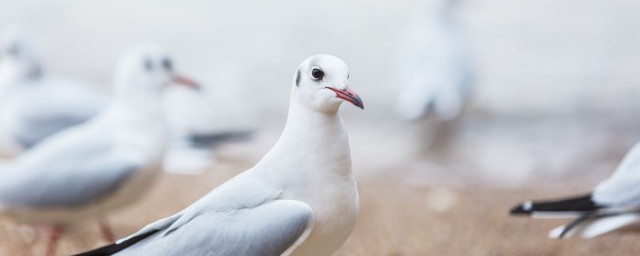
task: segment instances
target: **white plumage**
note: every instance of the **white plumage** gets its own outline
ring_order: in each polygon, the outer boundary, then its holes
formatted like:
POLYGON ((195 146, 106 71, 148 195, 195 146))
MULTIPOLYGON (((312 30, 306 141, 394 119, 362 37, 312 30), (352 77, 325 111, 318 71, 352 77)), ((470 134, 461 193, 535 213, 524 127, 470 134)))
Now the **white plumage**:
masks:
POLYGON ((38 40, 24 28, 12 27, 5 32, 0 48, 0 102, 0 151, 6 154, 15 155, 38 144, 46 138, 62 130, 84 122, 103 110, 108 105, 109 99, 108 95, 93 84, 83 80, 63 78, 50 75, 45 68, 42 58, 41 48, 38 40))
POLYGON ((637 143, 629 152, 614 172, 609 178, 597 185, 591 193, 577 197, 573 197, 556 200, 551 200, 539 202, 527 202, 512 209, 511 214, 526 214, 532 217, 561 218, 576 218, 570 223, 552 230, 548 236, 552 238, 565 238, 575 236, 586 238, 591 238, 622 229, 637 229, 640 223, 640 143, 637 143))
POLYGON ((331 255, 341 246, 353 229, 358 212, 358 193, 352 171, 348 137, 337 109, 344 100, 362 108, 362 100, 347 87, 348 70, 346 64, 336 57, 318 54, 307 59, 298 67, 292 88, 288 118, 282 135, 273 148, 252 168, 227 181, 193 204, 175 215, 150 224, 133 235, 114 244, 81 255, 163 255, 306 255, 331 255))
MULTIPOLYGON (((162 50, 154 46, 145 46, 137 48, 125 56, 117 68, 114 87, 115 97, 111 105, 101 113, 86 123, 70 128, 53 136, 2 168, 3 179, 0 179, 0 214, 28 223, 52 225, 56 234, 63 226, 86 218, 103 218, 112 210, 132 202, 147 190, 159 171, 166 144, 167 128, 160 97, 163 87, 178 77, 171 68, 171 61, 162 50)), ((55 249, 56 235, 52 235, 48 252, 51 255, 55 249)), ((184 79, 179 80, 190 85, 195 85, 184 79)))
POLYGON ((399 114, 404 118, 410 120, 418 119, 431 114, 440 119, 449 120, 460 115, 471 94, 472 72, 468 50, 463 37, 453 17, 454 7, 454 0, 430 0, 424 9, 422 5, 417 9, 419 13, 413 19, 399 50, 399 61, 396 71, 397 78, 395 81, 400 88, 396 106, 399 114))

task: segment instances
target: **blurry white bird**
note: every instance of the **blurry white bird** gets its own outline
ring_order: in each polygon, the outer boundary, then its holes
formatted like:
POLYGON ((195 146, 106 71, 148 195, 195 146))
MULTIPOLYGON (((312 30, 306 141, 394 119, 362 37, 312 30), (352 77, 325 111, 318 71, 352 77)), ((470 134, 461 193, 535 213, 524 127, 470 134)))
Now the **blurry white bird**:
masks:
POLYGON ((302 255, 331 255, 340 247, 349 235, 355 223, 358 211, 358 194, 352 171, 348 138, 338 111, 343 100, 362 108, 362 100, 347 86, 348 68, 342 60, 328 55, 316 55, 305 60, 297 69, 292 88, 288 119, 281 137, 272 149, 252 168, 234 177, 179 213, 146 226, 136 233, 114 244, 78 255, 241 255, 245 256, 302 255))
POLYGON ((92 117, 107 106, 109 99, 107 94, 99 90, 97 86, 84 81, 57 78, 49 75, 44 68, 38 40, 25 29, 18 27, 12 27, 6 31, 0 46, 0 151, 9 155, 15 155, 34 146, 49 136, 69 127, 82 123, 92 117))
POLYGON ((528 215, 534 218, 576 218, 572 222, 565 226, 558 227, 549 233, 549 238, 564 238, 578 235, 583 238, 592 238, 613 231, 623 229, 638 229, 640 224, 640 143, 637 143, 625 157, 623 161, 609 178, 596 186, 593 192, 580 196, 562 199, 537 202, 528 201, 511 209, 511 215, 528 215))
POLYGON ((454 19, 453 14, 456 0, 426 0, 426 9, 422 6, 416 9, 420 12, 414 19, 399 50, 399 58, 396 71, 398 86, 400 86, 397 102, 398 113, 407 120, 414 120, 432 115, 443 120, 450 120, 460 115, 471 94, 472 84, 472 72, 469 55, 465 41, 454 19))
MULTIPOLYGON (((70 128, 51 137, 0 170, 0 214, 27 223, 52 226, 49 236, 48 255, 52 255, 63 226, 86 218, 97 218, 101 220, 113 209, 128 204, 141 195, 150 185, 159 172, 161 160, 165 149, 167 130, 160 96, 163 88, 172 81, 194 87, 195 83, 178 75, 173 71, 172 62, 164 51, 154 46, 140 46, 125 56, 118 65, 115 76, 114 91, 114 100, 110 107, 86 123, 70 128)), ((101 221, 101 227, 107 240, 113 240, 108 226, 101 221)))
MULTIPOLYGON (((212 98, 214 93, 203 85, 200 92, 194 92, 178 87, 167 90, 163 95, 171 132, 171 138, 167 153, 164 159, 163 168, 166 172, 184 174, 197 174, 209 167, 215 162, 215 149, 219 144, 244 141, 250 139, 252 132, 246 129, 238 129, 221 123, 215 114, 220 108, 212 98)), ((224 111, 232 111, 228 109, 224 111)))

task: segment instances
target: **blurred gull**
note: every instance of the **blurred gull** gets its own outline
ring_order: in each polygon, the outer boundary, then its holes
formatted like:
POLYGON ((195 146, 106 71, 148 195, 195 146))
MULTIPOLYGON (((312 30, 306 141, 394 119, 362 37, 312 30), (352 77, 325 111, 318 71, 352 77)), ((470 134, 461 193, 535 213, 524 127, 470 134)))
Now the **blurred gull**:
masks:
POLYGON ((425 117, 431 113, 442 120, 450 120, 460 115, 471 93, 472 79, 472 71, 465 41, 454 19, 453 14, 457 0, 427 0, 426 6, 420 6, 416 8, 419 12, 409 29, 400 49, 396 75, 400 93, 397 102, 397 110, 402 117, 409 120, 413 120, 425 117))
POLYGON ((352 171, 348 138, 338 111, 343 100, 362 108, 362 100, 347 87, 348 69, 343 60, 327 55, 316 55, 307 59, 298 67, 292 87, 289 114, 284 130, 278 142, 254 167, 234 177, 179 213, 146 226, 136 233, 116 243, 80 255, 238 255, 250 256, 255 255, 269 256, 276 255, 331 255, 343 244, 354 226, 358 211, 358 194, 352 171))
POLYGON ((163 51, 153 46, 141 46, 125 56, 117 68, 114 87, 114 100, 111 106, 88 122, 61 132, 46 140, 32 150, 22 155, 0 171, 4 175, 0 182, 0 214, 8 216, 23 222, 50 226, 47 254, 54 255, 57 240, 64 225, 88 218, 99 218, 104 238, 113 241, 113 235, 103 219, 112 209, 128 204, 141 195, 150 185, 158 173, 160 162, 164 152, 167 130, 160 95, 163 88, 172 81, 195 87, 195 83, 181 77, 173 72, 171 61, 163 51))
POLYGON ((14 155, 32 147, 47 137, 59 131, 86 121, 107 106, 109 98, 107 94, 98 90, 97 86, 84 81, 64 79, 50 76, 44 68, 38 41, 25 29, 18 27, 13 27, 6 31, 0 46, 0 151, 9 155, 14 155))
POLYGON ((201 91, 196 93, 191 90, 176 87, 168 89, 163 95, 171 132, 171 138, 168 150, 163 162, 163 169, 169 173, 190 174, 198 174, 215 163, 214 149, 221 143, 243 141, 249 139, 251 134, 249 130, 223 128, 214 113, 219 107, 212 98, 213 91, 203 85, 201 91))
POLYGON ((576 219, 567 225, 556 228, 549 233, 549 238, 565 238, 577 235, 585 239, 599 236, 612 231, 624 229, 636 229, 640 223, 640 142, 633 147, 612 175, 606 180, 597 185, 592 192, 584 195, 569 198, 537 202, 528 201, 512 209, 510 214, 517 215, 526 215, 536 218, 574 218, 576 219))

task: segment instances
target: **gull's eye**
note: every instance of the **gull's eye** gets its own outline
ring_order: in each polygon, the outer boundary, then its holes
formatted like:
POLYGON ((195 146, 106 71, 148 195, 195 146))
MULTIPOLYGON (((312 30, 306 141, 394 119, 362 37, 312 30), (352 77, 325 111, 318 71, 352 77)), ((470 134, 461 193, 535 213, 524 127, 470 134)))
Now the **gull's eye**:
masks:
POLYGON ((14 44, 9 47, 7 51, 7 54, 13 56, 18 56, 20 53, 20 47, 16 44, 14 44))
POLYGON ((163 58, 162 65, 166 70, 171 71, 173 69, 173 65, 171 61, 171 60, 165 58, 164 60, 163 58))
POLYGON ((318 80, 322 80, 325 74, 324 73, 321 69, 317 68, 313 68, 311 74, 314 79, 318 80))

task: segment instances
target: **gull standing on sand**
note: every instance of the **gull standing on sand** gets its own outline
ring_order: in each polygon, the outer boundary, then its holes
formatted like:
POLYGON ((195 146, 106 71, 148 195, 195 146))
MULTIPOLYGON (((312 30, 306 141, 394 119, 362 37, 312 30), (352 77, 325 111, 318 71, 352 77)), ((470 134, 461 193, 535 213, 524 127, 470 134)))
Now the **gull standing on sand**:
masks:
POLYGON ((24 28, 12 27, 6 31, 0 44, 0 152, 9 155, 16 155, 32 147, 53 134, 70 127, 84 122, 103 110, 109 104, 109 96, 90 83, 84 81, 67 79, 55 77, 48 74, 43 64, 39 42, 35 37, 24 28))
POLYGON ((329 55, 316 55, 305 60, 296 71, 291 93, 289 113, 283 133, 277 143, 255 166, 224 183, 179 213, 146 226, 136 233, 111 245, 79 255, 225 255, 261 256, 290 255, 318 256, 331 255, 342 245, 353 229, 358 213, 358 192, 352 171, 348 137, 338 111, 343 100, 363 109, 363 102, 348 86, 349 71, 344 61, 329 55))
POLYGON ((46 140, 1 169, 0 190, 0 216, 7 216, 24 223, 49 226, 47 255, 53 255, 64 225, 88 218, 98 218, 105 239, 113 241, 113 236, 103 218, 112 210, 130 203, 146 191, 157 176, 165 148, 167 130, 160 96, 164 87, 173 81, 195 88, 195 83, 174 73, 170 58, 164 51, 154 46, 141 46, 126 55, 120 62, 115 74, 114 99, 110 107, 88 122, 61 132, 46 140))
POLYGON ((463 36, 454 18, 455 5, 458 0, 423 0, 417 8, 418 14, 410 27, 399 51, 399 59, 396 71, 396 81, 400 87, 397 103, 397 110, 401 117, 408 120, 414 120, 433 115, 442 120, 450 120, 460 115, 470 96, 472 87, 472 70, 468 50, 463 36), (423 1, 427 6, 422 6, 423 1))
POLYGON ((622 162, 610 177, 596 186, 592 192, 584 195, 568 198, 536 202, 529 201, 515 207, 511 211, 511 215, 527 215, 534 218, 575 218, 569 224, 556 228, 549 233, 549 238, 565 238, 577 235, 585 239, 599 236, 617 230, 633 229, 637 231, 640 226, 640 143, 637 143, 625 157, 622 162))

